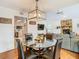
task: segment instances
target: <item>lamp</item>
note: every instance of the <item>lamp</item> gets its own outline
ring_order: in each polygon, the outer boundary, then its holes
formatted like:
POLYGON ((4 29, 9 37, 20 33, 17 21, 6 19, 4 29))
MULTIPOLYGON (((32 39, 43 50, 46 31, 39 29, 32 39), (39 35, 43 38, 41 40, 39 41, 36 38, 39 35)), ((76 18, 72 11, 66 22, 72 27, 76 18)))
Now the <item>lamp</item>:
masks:
POLYGON ((41 10, 39 10, 38 5, 38 1, 40 0, 35 0, 36 2, 36 6, 35 10, 33 10, 29 12, 28 13, 28 20, 34 19, 39 20, 45 20, 45 12, 41 10))

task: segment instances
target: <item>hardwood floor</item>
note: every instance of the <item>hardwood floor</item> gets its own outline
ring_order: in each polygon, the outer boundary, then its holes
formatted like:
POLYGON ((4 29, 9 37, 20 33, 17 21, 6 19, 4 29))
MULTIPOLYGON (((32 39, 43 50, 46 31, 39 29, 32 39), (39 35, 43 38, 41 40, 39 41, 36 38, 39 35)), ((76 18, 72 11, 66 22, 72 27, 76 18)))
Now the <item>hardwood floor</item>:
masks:
POLYGON ((60 56, 61 54, 61 59, 79 59, 79 54, 74 53, 67 50, 62 49, 61 52, 60 56))
POLYGON ((17 49, 9 51, 8 51, 0 54, 0 59, 18 59, 17 49))
MULTIPOLYGON (((17 49, 9 51, 2 53, 0 53, 0 59, 18 59, 17 49)), ((63 49, 61 49, 61 55, 60 53, 61 57, 59 58, 64 59, 79 59, 79 54, 74 53, 63 49)))

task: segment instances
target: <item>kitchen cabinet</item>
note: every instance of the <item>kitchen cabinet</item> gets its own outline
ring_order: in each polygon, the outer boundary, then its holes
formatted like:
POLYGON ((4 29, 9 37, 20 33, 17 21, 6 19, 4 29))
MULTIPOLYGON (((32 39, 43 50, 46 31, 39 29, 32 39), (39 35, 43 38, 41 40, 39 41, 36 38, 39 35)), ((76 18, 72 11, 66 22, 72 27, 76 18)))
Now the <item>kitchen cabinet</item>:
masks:
POLYGON ((77 36, 76 35, 72 35, 71 39, 68 34, 64 34, 63 37, 63 39, 62 48, 70 50, 75 52, 79 52, 79 39, 75 37, 77 36))

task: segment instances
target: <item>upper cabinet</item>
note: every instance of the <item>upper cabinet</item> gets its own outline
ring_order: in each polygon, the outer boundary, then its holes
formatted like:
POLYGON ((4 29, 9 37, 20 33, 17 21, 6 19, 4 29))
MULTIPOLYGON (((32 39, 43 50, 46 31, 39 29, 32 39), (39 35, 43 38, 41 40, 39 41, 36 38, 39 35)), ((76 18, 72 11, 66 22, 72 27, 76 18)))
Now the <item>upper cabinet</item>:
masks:
POLYGON ((64 34, 69 34, 69 32, 72 32, 72 19, 67 19, 69 20, 61 20, 61 32, 64 34))

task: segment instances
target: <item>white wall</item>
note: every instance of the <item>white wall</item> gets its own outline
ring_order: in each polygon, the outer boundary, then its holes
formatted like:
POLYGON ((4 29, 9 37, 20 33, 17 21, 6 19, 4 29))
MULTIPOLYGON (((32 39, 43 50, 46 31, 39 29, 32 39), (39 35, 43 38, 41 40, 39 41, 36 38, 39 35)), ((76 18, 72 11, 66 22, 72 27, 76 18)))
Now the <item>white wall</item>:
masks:
POLYGON ((14 31, 13 28, 14 30, 14 28, 12 24, 0 24, 0 52, 3 52, 14 48, 14 36, 13 38, 14 34, 13 35, 14 31))
POLYGON ((79 4, 75 4, 77 5, 68 6, 70 7, 61 8, 59 9, 63 11, 63 15, 59 14, 61 15, 57 14, 55 13, 57 12, 51 12, 51 11, 47 13, 47 20, 48 18, 47 24, 51 25, 52 27, 53 32, 58 33, 60 33, 61 30, 59 29, 60 30, 54 29, 57 27, 55 26, 60 26, 60 22, 61 20, 72 19, 73 30, 72 28, 73 32, 74 32, 79 34, 79 27, 77 27, 77 24, 79 24, 78 20, 79 22, 79 4))
MULTIPOLYGON (((30 25, 28 21, 28 33, 32 33, 33 35, 34 40, 38 34, 42 33, 46 33, 46 31, 47 29, 47 32, 54 33, 60 33, 60 29, 56 29, 57 26, 60 26, 60 21, 58 15, 55 14, 57 13, 50 12, 50 11, 46 13, 46 19, 48 20, 35 21, 38 23, 35 25, 30 25), (37 24, 45 24, 45 26, 44 30, 40 31, 41 30, 37 30, 38 26, 37 28, 37 24)), ((34 20, 33 19, 33 21, 34 21, 34 20)))
MULTIPOLYGON (((66 19, 72 19, 73 25, 73 32, 79 33, 79 27, 78 29, 77 24, 79 24, 78 19, 79 21, 79 4, 71 6, 65 8, 61 8, 63 11, 64 15, 59 15, 55 12, 50 11, 46 12, 47 16, 46 14, 46 19, 48 19, 42 22, 39 23, 44 23, 46 28, 48 29, 48 32, 55 33, 61 33, 61 29, 56 29, 57 26, 61 26, 60 21, 63 20, 64 20, 64 17, 61 16, 65 16, 65 20, 66 19)), ((28 24, 29 30, 28 28, 28 32, 30 32, 34 33, 35 37, 37 33, 38 33, 37 28, 37 27, 38 26, 34 25, 30 27, 28 24)), ((39 32, 40 32, 40 31, 39 30, 39 32)), ((45 31, 44 30, 44 32, 45 32, 45 31)))
MULTIPOLYGON (((33 35, 33 39, 35 39, 38 34, 46 33, 46 30, 44 29, 44 30, 38 30, 38 26, 37 26, 38 24, 45 24, 45 21, 37 21, 34 19, 34 20, 30 20, 28 21, 28 33, 31 33, 33 35), (31 24, 29 24, 30 21, 35 21, 36 23, 35 25, 31 25, 31 24)), ((34 41, 34 40, 33 41, 34 41)))
MULTIPOLYGON (((79 22, 79 4, 78 4, 68 7, 62 9, 64 14, 63 16, 65 16, 65 19, 72 19, 72 23, 73 21, 72 25, 73 23, 73 32, 78 33, 79 33, 79 27, 78 29, 77 24, 79 24, 78 20, 79 22)), ((59 19, 63 19, 61 18, 63 17, 59 18, 59 19)))
MULTIPOLYGON (((59 17, 55 12, 49 11, 47 12, 46 13, 46 20, 38 21, 36 21, 37 23, 36 25, 30 25, 28 21, 28 33, 32 33, 33 35, 34 40, 38 34, 41 33, 46 33, 46 31, 52 33, 60 33, 60 29, 56 29, 57 26, 60 26, 60 22, 59 17), (41 24, 45 24, 45 27, 43 31, 38 31, 37 28, 37 24, 40 23, 41 24)), ((33 21, 34 21, 34 20, 33 19, 33 21)))
POLYGON ((60 18, 59 20, 60 17, 54 12, 50 11, 48 12, 47 13, 47 22, 46 23, 47 27, 50 31, 48 32, 56 33, 60 33, 60 29, 55 28, 58 26, 60 26, 60 18))
POLYGON ((0 53, 3 52, 13 49, 14 49, 14 16, 23 16, 19 14, 19 11, 13 10, 8 8, 2 7, 0 7, 0 17, 11 18, 12 20, 12 24, 1 24, 0 22, 0 53))
POLYGON ((37 22, 34 20, 32 20, 36 22, 36 24, 34 25, 29 24, 30 20, 28 20, 28 27, 27 25, 28 29, 27 32, 33 35, 33 38, 34 40, 37 35, 37 22))

